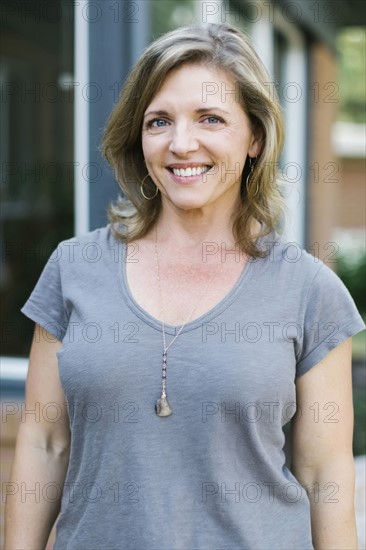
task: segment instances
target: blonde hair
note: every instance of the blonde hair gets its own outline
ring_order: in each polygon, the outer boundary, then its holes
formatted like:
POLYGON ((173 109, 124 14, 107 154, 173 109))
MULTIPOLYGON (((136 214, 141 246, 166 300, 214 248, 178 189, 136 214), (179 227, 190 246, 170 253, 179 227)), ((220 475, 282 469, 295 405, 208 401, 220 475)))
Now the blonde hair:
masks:
MULTIPOLYGON (((142 149, 141 134, 144 113, 163 83, 169 72, 184 64, 203 64, 222 70, 233 79, 239 90, 239 100, 253 127, 261 136, 261 150, 251 175, 248 158, 242 174, 241 201, 233 219, 233 235, 243 251, 254 258, 265 254, 256 245, 257 239, 276 229, 283 212, 283 200, 280 192, 277 163, 283 144, 284 132, 280 105, 276 95, 269 83, 270 79, 259 57, 244 34, 228 24, 210 24, 206 27, 194 26, 182 27, 166 34, 154 42, 145 50, 130 74, 105 128, 101 151, 114 169, 119 184, 126 198, 121 198, 109 208, 109 218, 115 235, 128 242, 141 238, 151 229, 157 220, 161 207, 161 197, 159 192, 153 200, 144 200, 139 188, 147 173, 142 149), (253 218, 261 223, 261 229, 254 240, 249 228, 253 218)), ((144 183, 145 193, 152 197, 157 189, 150 177, 144 183)))

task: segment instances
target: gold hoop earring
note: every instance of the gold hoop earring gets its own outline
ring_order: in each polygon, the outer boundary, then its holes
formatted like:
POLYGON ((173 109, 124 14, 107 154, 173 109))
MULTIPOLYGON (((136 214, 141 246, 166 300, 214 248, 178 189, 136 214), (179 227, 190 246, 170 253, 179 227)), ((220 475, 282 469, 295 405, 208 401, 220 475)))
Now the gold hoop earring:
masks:
MULTIPOLYGON (((250 182, 250 180, 253 174, 257 159, 257 155, 254 159, 254 161, 250 156, 249 159, 249 167, 250 171, 246 179, 246 186, 248 189, 248 186, 250 182)), ((258 183, 254 194, 255 197, 258 193, 259 189, 258 183)))
POLYGON ((147 174, 144 178, 140 186, 140 191, 144 199, 148 200, 152 200, 157 196, 158 192, 159 191, 157 186, 156 185, 156 190, 154 195, 150 197, 146 196, 144 192, 143 186, 146 179, 146 178, 150 176, 150 174, 147 174))

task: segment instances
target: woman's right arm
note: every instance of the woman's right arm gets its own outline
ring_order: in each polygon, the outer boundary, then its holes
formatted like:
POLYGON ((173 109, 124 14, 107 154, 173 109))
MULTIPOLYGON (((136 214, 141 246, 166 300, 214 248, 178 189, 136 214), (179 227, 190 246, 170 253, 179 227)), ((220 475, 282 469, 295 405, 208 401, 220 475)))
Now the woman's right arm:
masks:
POLYGON ((26 385, 26 400, 18 433, 14 459, 10 481, 12 489, 7 496, 5 518, 5 550, 44 549, 60 509, 61 496, 69 460, 70 438, 69 421, 65 397, 60 383, 56 353, 62 344, 37 324, 30 354, 29 367, 26 385))

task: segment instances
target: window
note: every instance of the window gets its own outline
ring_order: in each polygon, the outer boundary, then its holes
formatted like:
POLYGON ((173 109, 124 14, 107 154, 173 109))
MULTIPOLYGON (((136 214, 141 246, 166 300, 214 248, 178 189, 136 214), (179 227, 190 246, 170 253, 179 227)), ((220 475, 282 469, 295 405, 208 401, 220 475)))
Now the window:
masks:
POLYGON ((19 311, 31 292, 50 254, 59 241, 73 235, 73 132, 73 7, 72 2, 39 0, 4 0, 2 8, 2 54, 0 75, 2 96, 1 115, 1 209, 1 307, 2 355, 19 356, 28 354, 34 324, 22 315, 19 311))

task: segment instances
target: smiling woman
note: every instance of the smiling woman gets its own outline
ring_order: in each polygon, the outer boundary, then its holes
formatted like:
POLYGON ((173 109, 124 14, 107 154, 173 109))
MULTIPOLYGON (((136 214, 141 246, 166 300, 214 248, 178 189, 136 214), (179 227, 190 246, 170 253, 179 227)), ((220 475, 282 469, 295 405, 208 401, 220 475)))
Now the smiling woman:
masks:
POLYGON ((27 382, 26 410, 56 408, 57 417, 30 420, 20 428, 12 482, 58 490, 58 496, 37 505, 14 492, 7 498, 7 549, 43 548, 59 509, 55 550, 115 548, 178 550, 325 549, 356 548, 353 497, 351 337, 365 327, 346 288, 330 269, 293 243, 287 243, 275 229, 281 201, 276 166, 282 143, 282 124, 278 102, 265 90, 266 72, 245 36, 226 24, 182 28, 160 38, 145 51, 130 76, 106 128, 102 149, 115 170, 126 199, 111 207, 111 224, 75 239, 61 243, 47 264, 41 278, 22 311, 37 323, 27 382), (292 470, 285 465, 283 426, 293 420, 292 470), (331 422, 319 422, 320 411, 326 410, 331 422))
POLYGON ((110 210, 112 223, 123 224, 115 227, 116 234, 130 241, 145 236, 159 216, 164 199, 168 200, 168 196, 147 169, 144 147, 162 147, 163 140, 174 138, 169 146, 170 156, 165 155, 164 168, 173 163, 180 169, 186 164, 206 161, 211 170, 199 180, 207 183, 203 192, 211 193, 210 200, 215 199, 218 180, 228 188, 233 178, 238 182, 236 202, 232 204, 233 228, 235 239, 243 251, 254 257, 261 255, 252 234, 252 220, 256 219, 260 224, 257 228, 256 237, 268 235, 275 228, 283 213, 283 203, 279 186, 277 162, 283 143, 283 125, 280 107, 276 96, 266 85, 270 79, 258 56, 244 35, 228 25, 209 25, 204 29, 198 26, 185 27, 169 33, 151 45, 145 52, 130 75, 106 127, 103 148, 104 154, 115 170, 124 195, 128 200, 121 201, 110 210), (207 147, 215 148, 211 151, 206 149, 204 155, 216 154, 216 158, 201 158, 200 140, 207 141, 207 147), (154 199, 146 202, 135 183, 142 182, 145 195, 154 199), (245 143, 251 134, 254 143, 245 143), (235 141, 235 150, 228 152, 235 141), (177 116, 184 104, 184 112, 177 116), (156 184, 162 193, 156 192, 156 184), (248 134, 242 144, 244 133, 248 134), (131 203, 134 208, 131 216, 131 203))
POLYGON ((142 147, 146 165, 149 174, 161 193, 162 214, 166 208, 166 202, 170 203, 172 211, 182 209, 190 212, 190 219, 206 217, 217 223, 221 215, 227 216, 236 209, 241 200, 241 179, 247 157, 254 158, 258 156, 260 149, 259 136, 255 135, 250 120, 234 96, 229 93, 227 98, 221 93, 222 89, 231 90, 236 84, 223 72, 200 65, 186 64, 171 72, 147 109, 144 118, 142 133, 142 147), (205 103, 202 91, 207 83, 213 84, 215 92, 210 95, 205 103))

